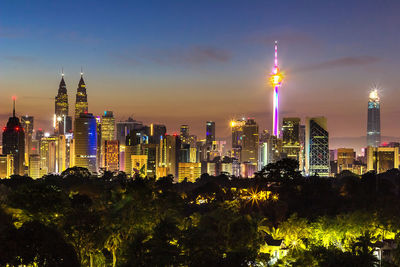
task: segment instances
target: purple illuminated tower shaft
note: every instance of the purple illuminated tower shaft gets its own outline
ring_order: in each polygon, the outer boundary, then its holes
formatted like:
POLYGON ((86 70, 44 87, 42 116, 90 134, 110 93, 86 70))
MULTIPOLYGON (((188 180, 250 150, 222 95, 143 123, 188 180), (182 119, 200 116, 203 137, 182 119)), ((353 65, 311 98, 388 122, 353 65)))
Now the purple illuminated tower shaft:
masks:
POLYGON ((279 86, 275 86, 274 88, 273 103, 273 134, 274 136, 278 136, 279 122, 279 93, 278 95, 279 86))
POLYGON ((275 41, 275 54, 274 67, 271 79, 272 84, 274 88, 273 101, 273 135, 278 137, 279 133, 279 88, 281 84, 282 80, 282 76, 280 72, 279 73, 278 60, 278 52, 277 41, 275 41))

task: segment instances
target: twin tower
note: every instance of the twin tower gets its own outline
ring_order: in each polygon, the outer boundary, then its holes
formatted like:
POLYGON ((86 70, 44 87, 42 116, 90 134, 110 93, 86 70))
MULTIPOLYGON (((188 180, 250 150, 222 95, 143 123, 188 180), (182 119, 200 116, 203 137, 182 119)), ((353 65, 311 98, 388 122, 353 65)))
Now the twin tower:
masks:
MULTIPOLYGON (((69 114, 69 110, 68 97, 67 91, 66 84, 64 80, 64 74, 62 74, 57 96, 55 98, 55 104, 54 125, 55 133, 60 134, 68 133, 72 131, 72 118, 69 114)), ((76 96, 75 109, 75 118, 79 117, 81 113, 88 113, 88 105, 87 98, 86 85, 83 78, 83 73, 81 72, 80 82, 79 80, 76 96)))

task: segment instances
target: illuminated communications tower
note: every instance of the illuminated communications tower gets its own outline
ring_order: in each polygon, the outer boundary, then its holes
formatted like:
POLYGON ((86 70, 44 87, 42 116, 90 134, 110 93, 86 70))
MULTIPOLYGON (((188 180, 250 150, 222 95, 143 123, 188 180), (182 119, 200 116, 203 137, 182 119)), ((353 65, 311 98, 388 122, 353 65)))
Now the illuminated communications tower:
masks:
POLYGON ((367 134, 367 146, 377 147, 379 146, 381 142, 380 121, 380 100, 377 89, 375 89, 370 92, 369 96, 368 109, 367 134))
POLYGON ((270 78, 271 85, 272 85, 274 89, 273 98, 273 135, 278 137, 279 133, 279 88, 281 85, 283 78, 283 76, 279 69, 278 64, 278 43, 279 42, 275 41, 275 55, 274 66, 273 71, 270 78))

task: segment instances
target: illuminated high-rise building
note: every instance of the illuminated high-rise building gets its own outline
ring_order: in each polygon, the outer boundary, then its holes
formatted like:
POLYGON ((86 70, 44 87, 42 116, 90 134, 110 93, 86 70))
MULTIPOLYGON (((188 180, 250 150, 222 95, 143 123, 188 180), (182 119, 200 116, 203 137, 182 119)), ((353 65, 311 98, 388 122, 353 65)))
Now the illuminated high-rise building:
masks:
POLYGON ((158 160, 159 152, 159 144, 154 144, 150 143, 148 144, 142 144, 142 153, 143 155, 147 155, 147 177, 152 178, 156 178, 156 173, 158 160))
POLYGON ((21 124, 24 130, 25 134, 25 159, 24 159, 27 166, 29 163, 29 156, 32 152, 32 139, 34 123, 34 118, 35 117, 26 115, 21 117, 21 124))
POLYGON ((120 121, 116 123, 117 133, 116 139, 119 141, 120 145, 125 146, 127 136, 129 136, 130 135, 132 131, 145 133, 149 131, 151 135, 151 127, 149 128, 143 125, 143 123, 135 120, 129 116, 128 120, 124 121, 120 121))
POLYGON ((68 96, 67 91, 66 84, 64 80, 64 75, 62 72, 62 77, 60 82, 57 96, 55 98, 55 106, 54 121, 54 125, 55 133, 58 134, 63 134, 70 131, 72 127, 72 122, 71 117, 68 116, 69 112, 68 96))
POLYGON ((79 117, 75 119, 74 130, 74 142, 75 166, 87 168, 91 172, 97 172, 97 133, 97 125, 96 118, 90 113, 81 113, 79 117))
POLYGON ((215 122, 211 121, 207 121, 206 124, 206 145, 210 147, 212 146, 213 141, 215 141, 215 122))
POLYGON ((115 132, 116 128, 115 119, 112 111, 105 111, 101 118, 101 138, 102 142, 107 141, 115 140, 115 132))
POLYGON ((241 163, 245 162, 250 163, 257 166, 258 162, 258 157, 259 135, 259 131, 258 126, 254 119, 249 118, 243 126, 242 146, 241 157, 241 163))
POLYGON ((330 165, 329 142, 329 135, 327 129, 327 119, 324 117, 316 117, 312 118, 306 118, 306 140, 305 138, 306 145, 306 173, 310 175, 316 175, 323 177, 328 177, 330 174, 330 165))
POLYGON ((37 179, 41 177, 40 168, 40 164, 41 160, 40 155, 34 154, 33 154, 29 156, 29 176, 34 179, 37 179))
POLYGON ((184 144, 188 144, 189 142, 189 126, 187 125, 181 125, 180 128, 180 137, 183 145, 184 144))
POLYGON ((15 98, 13 98, 13 116, 9 118, 7 126, 3 128, 2 145, 2 153, 6 155, 10 154, 13 155, 14 163, 14 168, 13 173, 19 175, 24 175, 24 170, 25 148, 25 136, 23 127, 20 123, 19 118, 15 116, 15 98))
POLYGON ((103 151, 104 163, 103 165, 106 171, 118 171, 119 169, 119 156, 120 158, 119 151, 119 144, 118 140, 105 140, 103 144, 103 151))
POLYGON ((50 136, 46 137, 43 137, 40 142, 40 157, 41 165, 40 163, 41 172, 41 176, 45 175, 49 173, 54 173, 58 172, 58 137, 56 136, 50 136))
MULTIPOLYGON (((160 141, 159 158, 158 168, 157 173, 165 173, 166 175, 170 174, 174 176, 176 182, 178 179, 178 172, 179 152, 181 145, 179 136, 175 135, 167 135, 160 141), (161 169, 165 170, 161 172, 158 171, 161 169)), ((156 175, 159 177, 161 175, 156 175)))
POLYGON ((157 124, 151 124, 150 127, 149 139, 149 143, 156 144, 160 144, 160 140, 166 135, 166 127, 165 125, 157 124))
POLYGON ((270 79, 271 84, 274 89, 273 98, 273 125, 272 130, 273 128, 272 134, 275 136, 279 136, 279 92, 278 92, 283 80, 283 76, 278 66, 278 44, 276 40, 275 42, 275 55, 274 66, 270 79))
POLYGON ((368 106, 368 110, 367 133, 367 146, 375 147, 379 146, 381 142, 380 119, 380 100, 377 89, 375 89, 370 92, 369 97, 368 106))
POLYGON ((195 182, 201 175, 201 163, 185 163, 179 162, 178 167, 178 174, 179 182, 182 182, 185 178, 190 182, 195 182))
POLYGON ((355 153, 354 149, 350 148, 338 148, 337 151, 337 173, 339 173, 345 170, 353 171, 353 166, 355 159, 356 154, 355 153))
POLYGON ((146 155, 131 155, 131 170, 127 173, 131 176, 138 175, 142 177, 146 177, 147 173, 147 168, 148 156, 146 155))
POLYGON ((12 153, 7 155, 0 155, 0 179, 3 178, 9 178, 13 173, 14 175, 14 161, 12 153))
POLYGON ((243 135, 243 126, 244 126, 246 122, 243 118, 243 120, 232 120, 230 123, 231 128, 232 132, 232 148, 231 157, 236 158, 240 163, 241 159, 241 155, 242 147, 243 139, 242 141, 243 135))
POLYGON ((399 147, 368 147, 366 152, 367 160, 367 171, 374 171, 379 174, 385 172, 394 168, 399 168, 399 147))
POLYGON ((146 144, 146 136, 141 133, 141 132, 134 130, 130 130, 129 134, 127 135, 125 143, 124 162, 124 167, 122 170, 126 172, 127 175, 132 175, 133 168, 132 163, 131 156, 134 155, 141 155, 143 154, 142 149, 142 144, 146 144))
POLYGON ((300 151, 300 118, 283 118, 283 122, 282 127, 283 131, 282 136, 283 137, 282 150, 283 154, 288 158, 291 158, 296 160, 299 161, 300 151))
POLYGON ((76 95, 75 112, 75 118, 79 118, 80 114, 83 113, 87 113, 88 111, 88 103, 87 98, 86 85, 83 78, 83 74, 81 71, 81 77, 78 86, 76 95))

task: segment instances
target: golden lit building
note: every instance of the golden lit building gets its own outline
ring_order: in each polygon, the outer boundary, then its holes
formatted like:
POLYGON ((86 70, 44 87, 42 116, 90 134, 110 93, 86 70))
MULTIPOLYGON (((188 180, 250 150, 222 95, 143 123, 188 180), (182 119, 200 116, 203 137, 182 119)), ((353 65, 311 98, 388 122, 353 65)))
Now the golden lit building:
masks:
POLYGON ((369 146, 367 149, 367 171, 375 170, 378 173, 382 173, 394 168, 399 168, 399 149, 396 147, 373 147, 369 146))
POLYGON ((282 139, 282 151, 284 155, 288 158, 291 158, 296 160, 299 161, 300 151, 300 118, 283 118, 282 133, 283 138, 282 139))
POLYGON ((195 182, 195 180, 201 176, 201 163, 180 163, 182 162, 178 163, 178 172, 179 182, 181 182, 186 178, 191 182, 195 182))
POLYGON ((75 166, 86 168, 93 173, 97 172, 97 163, 98 145, 97 141, 98 139, 97 124, 96 119, 93 114, 87 113, 80 113, 79 117, 75 119, 74 126, 74 147, 75 161, 74 159, 75 166))
POLYGON ((13 155, 9 154, 7 155, 0 155, 0 178, 8 178, 12 175, 13 175, 14 164, 13 155))
POLYGON ((118 171, 119 169, 119 141, 117 140, 105 140, 103 146, 103 153, 104 161, 103 165, 106 171, 118 171))
POLYGON ((180 144, 180 140, 179 136, 175 135, 166 135, 162 140, 161 138, 160 145, 159 154, 157 168, 165 167, 167 171, 166 175, 170 174, 173 175, 176 181, 178 181, 178 165, 180 144))
POLYGON ((131 155, 131 169, 127 174, 132 176, 133 175, 138 174, 141 176, 146 176, 147 174, 147 159, 148 159, 147 155, 131 155))
POLYGON ((258 127, 258 126, 254 119, 248 119, 243 127, 242 143, 241 160, 242 163, 247 162, 254 164, 257 169, 258 159, 259 134, 258 127))
POLYGON ((41 178, 40 167, 41 160, 40 155, 30 155, 29 158, 29 176, 34 179, 36 179, 41 178))
POLYGON ((58 137, 53 136, 55 137, 43 137, 40 141, 40 167, 41 171, 40 176, 47 175, 45 174, 58 172, 57 168, 58 162, 58 137))
POLYGON ((337 165, 338 169, 337 172, 339 173, 345 170, 347 170, 352 171, 355 158, 355 153, 354 149, 350 148, 338 148, 337 151, 337 165))

